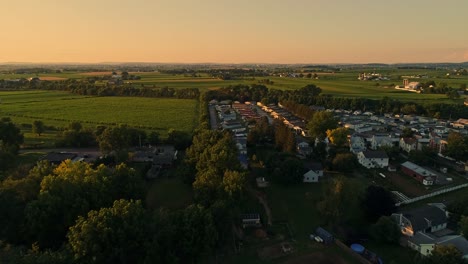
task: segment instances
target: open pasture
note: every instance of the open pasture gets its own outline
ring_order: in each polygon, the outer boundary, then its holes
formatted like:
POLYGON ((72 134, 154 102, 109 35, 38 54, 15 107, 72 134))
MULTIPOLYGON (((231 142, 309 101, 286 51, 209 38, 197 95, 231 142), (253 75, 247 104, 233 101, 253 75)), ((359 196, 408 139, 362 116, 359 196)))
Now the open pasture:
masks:
POLYGON ((124 124, 141 129, 158 131, 164 136, 170 128, 191 132, 195 125, 197 119, 195 115, 196 101, 187 99, 144 98, 130 97, 89 97, 76 95, 64 92, 50 91, 17 91, 15 92, 0 92, 0 116, 8 116, 16 123, 30 124, 35 120, 42 120, 46 126, 66 127, 72 121, 79 121, 86 127, 94 127, 98 125, 113 125, 124 124))

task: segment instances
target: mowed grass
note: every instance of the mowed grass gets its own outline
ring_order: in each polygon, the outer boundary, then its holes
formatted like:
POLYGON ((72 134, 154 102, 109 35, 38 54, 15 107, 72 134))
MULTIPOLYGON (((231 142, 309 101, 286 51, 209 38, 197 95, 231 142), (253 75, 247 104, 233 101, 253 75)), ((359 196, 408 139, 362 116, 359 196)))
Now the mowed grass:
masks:
POLYGON ((90 97, 55 91, 16 91, 14 92, 0 92, 0 116, 8 116, 16 123, 30 124, 35 120, 42 120, 47 126, 65 127, 72 121, 79 121, 86 127, 94 127, 98 125, 114 125, 125 124, 132 127, 157 131, 163 135, 171 128, 191 133, 196 124, 196 100, 184 99, 151 98, 129 97, 90 97))

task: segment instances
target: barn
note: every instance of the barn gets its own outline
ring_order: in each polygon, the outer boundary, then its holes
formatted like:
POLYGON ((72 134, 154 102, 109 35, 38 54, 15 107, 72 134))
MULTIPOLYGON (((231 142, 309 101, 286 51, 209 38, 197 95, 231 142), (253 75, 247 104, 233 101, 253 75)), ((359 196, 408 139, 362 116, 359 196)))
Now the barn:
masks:
POLYGON ((424 185, 434 185, 436 182, 437 178, 437 174, 411 162, 408 161, 401 164, 401 170, 406 174, 414 178, 419 181, 424 185))

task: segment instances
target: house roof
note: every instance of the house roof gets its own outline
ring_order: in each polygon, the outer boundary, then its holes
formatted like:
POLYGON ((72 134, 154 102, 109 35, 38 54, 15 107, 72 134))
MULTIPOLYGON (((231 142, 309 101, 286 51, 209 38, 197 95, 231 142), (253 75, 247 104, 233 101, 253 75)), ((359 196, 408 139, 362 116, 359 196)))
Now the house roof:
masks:
POLYGON ((421 207, 410 210, 404 211, 402 213, 407 219, 411 221, 412 226, 414 232, 422 231, 426 229, 430 226, 436 226, 447 222, 447 217, 445 211, 435 206, 427 205, 421 207))
POLYGON ((46 160, 50 162, 51 163, 58 164, 68 159, 72 159, 76 157, 77 155, 74 153, 64 153, 50 152, 52 153, 48 153, 44 158, 43 156, 42 160, 46 160))
POLYGON ((428 177, 433 176, 437 176, 436 174, 431 171, 428 170, 418 165, 408 161, 405 162, 400 165, 403 167, 405 167, 423 176, 427 176, 428 177))
POLYGON ((387 154, 383 151, 373 151, 367 150, 362 152, 365 158, 382 158, 380 159, 388 158, 387 154))
POLYGON ((412 138, 403 138, 403 140, 405 143, 406 144, 411 145, 416 144, 417 140, 418 139, 412 138))
POLYGON ((311 162, 305 165, 305 166, 308 170, 317 171, 323 170, 323 168, 322 164, 321 164, 317 162, 311 162))

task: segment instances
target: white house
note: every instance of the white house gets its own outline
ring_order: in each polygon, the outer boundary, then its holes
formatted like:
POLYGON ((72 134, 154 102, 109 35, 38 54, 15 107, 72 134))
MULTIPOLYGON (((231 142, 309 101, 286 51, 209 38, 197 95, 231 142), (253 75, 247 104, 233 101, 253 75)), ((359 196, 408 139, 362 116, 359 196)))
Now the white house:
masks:
POLYGON ((401 138, 399 144, 400 149, 408 153, 414 150, 417 150, 418 143, 417 139, 413 138, 401 138))
POLYGON ((355 154, 366 150, 366 144, 365 139, 359 136, 353 135, 350 138, 350 151, 355 154))
POLYGON ((395 213, 391 216, 400 227, 409 248, 414 249, 422 255, 427 256, 438 246, 443 246, 452 245, 459 249, 465 259, 468 258, 468 242, 462 235, 445 235, 441 236, 435 235, 433 233, 446 229, 448 217, 443 204, 430 204, 410 210, 404 211, 399 213, 395 213))
POLYGON ((371 149, 375 150, 379 148, 380 147, 387 146, 391 147, 393 146, 397 146, 399 142, 399 139, 394 137, 392 137, 389 135, 374 135, 371 140, 371 149))
POLYGON ((321 164, 317 163, 314 163, 308 166, 309 171, 305 173, 303 178, 303 182, 307 183, 314 182, 318 182, 321 177, 323 177, 324 173, 323 172, 323 168, 321 164))
POLYGON ((296 140, 296 147, 297 153, 301 155, 306 156, 310 154, 311 154, 312 150, 309 143, 301 138, 299 137, 297 137, 296 140))
POLYGON ((389 162, 389 158, 385 152, 383 151, 371 151, 367 150, 369 151, 362 151, 357 154, 358 162, 365 167, 369 169, 372 168, 381 168, 388 167, 389 162))

